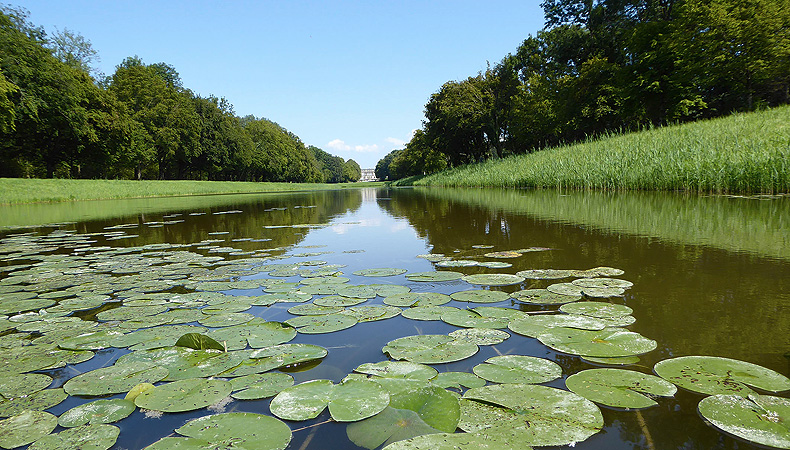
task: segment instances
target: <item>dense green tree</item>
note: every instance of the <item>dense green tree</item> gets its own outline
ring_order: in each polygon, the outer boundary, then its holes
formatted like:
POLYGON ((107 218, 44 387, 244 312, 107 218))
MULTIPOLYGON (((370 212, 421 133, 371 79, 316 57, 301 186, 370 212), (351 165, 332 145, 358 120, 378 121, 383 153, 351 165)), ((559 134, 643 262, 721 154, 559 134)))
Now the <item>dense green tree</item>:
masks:
POLYGON ((403 152, 403 149, 396 149, 388 153, 385 157, 378 161, 375 167, 374 172, 376 177, 380 180, 389 180, 394 179, 390 171, 390 165, 395 157, 400 153, 403 152))
POLYGON ((8 81, 0 69, 0 132, 5 133, 14 130, 15 110, 12 99, 15 94, 19 92, 19 87, 8 81))
POLYGON ((63 30, 56 30, 56 32, 49 40, 49 48, 51 48, 55 57, 65 64, 88 73, 92 73, 99 76, 98 70, 94 68, 94 64, 99 62, 98 52, 93 48, 91 42, 80 34, 65 27, 63 30))
POLYGON ((257 181, 319 182, 322 178, 315 158, 302 142, 296 139, 284 129, 275 123, 265 119, 247 120, 244 126, 252 141, 254 146, 249 167, 249 179, 257 181))
POLYGON ((338 183, 343 182, 343 172, 345 161, 340 157, 332 155, 314 146, 309 146, 308 148, 312 153, 318 164, 318 168, 322 175, 322 182, 327 183, 338 183))
POLYGON ((343 182, 356 182, 360 180, 361 176, 361 169, 358 163, 352 159, 349 159, 344 162, 343 169, 343 182))
POLYGON ((428 174, 444 170, 448 165, 448 157, 444 154, 433 149, 427 135, 421 130, 417 130, 412 138, 406 146, 404 150, 400 151, 393 157, 389 167, 389 172, 392 179, 398 179, 410 176, 428 174))

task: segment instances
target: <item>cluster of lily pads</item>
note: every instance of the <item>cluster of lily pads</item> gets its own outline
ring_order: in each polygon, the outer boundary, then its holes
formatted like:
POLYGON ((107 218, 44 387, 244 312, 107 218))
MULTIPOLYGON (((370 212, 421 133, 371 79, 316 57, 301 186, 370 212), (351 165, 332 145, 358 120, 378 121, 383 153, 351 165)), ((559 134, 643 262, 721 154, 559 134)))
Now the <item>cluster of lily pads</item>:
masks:
MULTIPOLYGON (((185 424, 147 449, 196 448, 285 449, 293 437, 288 422, 314 419, 326 409, 333 421, 347 423, 347 437, 358 446, 370 449, 469 448, 526 448, 582 442, 602 429, 604 422, 599 405, 625 410, 656 406, 656 397, 672 397, 678 387, 709 395, 699 403, 699 412, 718 429, 763 445, 790 449, 790 400, 759 393, 753 389, 775 393, 790 389, 790 379, 773 371, 742 361, 706 356, 689 356, 663 360, 654 366, 655 375, 612 367, 585 370, 566 377, 567 390, 541 385, 563 377, 562 368, 552 360, 524 355, 503 355, 489 358, 466 372, 439 372, 429 365, 458 361, 475 355, 481 346, 497 345, 515 334, 535 339, 554 350, 606 366, 627 366, 658 346, 655 341, 624 328, 635 321, 630 307, 601 300, 622 295, 633 283, 619 278, 623 271, 605 266, 584 270, 532 269, 515 273, 465 274, 449 270, 408 273, 404 268, 370 268, 352 272, 356 277, 403 277, 411 283, 467 282, 469 286, 451 294, 413 291, 407 286, 390 283, 352 285, 339 266, 315 259, 291 263, 276 262, 278 258, 315 258, 327 253, 318 251, 271 257, 278 248, 256 253, 216 245, 224 239, 209 239, 191 244, 154 244, 127 247, 95 246, 99 238, 117 240, 122 234, 114 229, 92 234, 64 231, 12 234, 0 240, 0 315, 0 440, 2 449, 28 445, 31 450, 75 448, 109 449, 121 432, 114 424, 138 410, 166 413, 206 410, 206 415, 185 424), (336 332, 362 323, 400 316, 414 320, 443 322, 459 328, 451 333, 407 336, 390 341, 381 350, 390 359, 361 365, 340 382, 313 380, 295 385, 293 376, 276 370, 314 363, 327 356, 328 349, 315 345, 290 343, 296 336, 336 332), (88 361, 107 347, 123 353, 112 365, 84 372, 53 388, 52 370, 88 361), (208 414, 229 399, 240 401, 271 398, 268 414, 231 412, 208 414), (294 303, 285 322, 267 321, 247 311, 282 303, 294 303), (526 280, 558 280, 550 285, 507 293, 490 287, 521 285, 526 280), (46 411, 71 396, 90 399, 57 417, 46 411), (502 303, 544 306, 534 313, 495 304, 502 303), (382 304, 364 304, 380 296, 382 304), (232 295, 240 290, 257 295, 232 295)), ((511 265, 434 255, 418 255, 443 268, 478 266, 504 269, 511 265)), ((516 258, 526 253, 551 249, 532 248, 483 254, 487 259, 516 258)))

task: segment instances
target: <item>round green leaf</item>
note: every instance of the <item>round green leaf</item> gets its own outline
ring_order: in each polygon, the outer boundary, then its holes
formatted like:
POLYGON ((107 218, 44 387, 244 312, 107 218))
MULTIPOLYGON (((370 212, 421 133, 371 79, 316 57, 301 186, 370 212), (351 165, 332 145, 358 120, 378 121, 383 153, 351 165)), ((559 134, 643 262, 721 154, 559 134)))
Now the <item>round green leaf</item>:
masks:
POLYGON ((328 380, 311 380, 285 389, 276 395, 272 400, 270 406, 271 413, 280 418, 286 420, 298 421, 311 419, 316 417, 325 409, 331 398, 331 393, 334 386, 332 382, 328 380))
POLYGON ((441 320, 441 315, 447 312, 458 309, 458 308, 442 306, 419 306, 405 309, 401 313, 401 315, 409 319, 426 321, 437 320, 441 320))
POLYGON ((138 361, 133 364, 119 364, 90 371, 72 378, 64 384, 64 390, 71 395, 84 395, 95 396, 127 392, 139 383, 155 383, 168 376, 168 369, 160 366, 153 362, 143 361, 138 361))
POLYGON ((325 296, 325 297, 318 298, 312 302, 316 305, 327 307, 345 307, 357 305, 364 302, 368 300, 364 298, 357 298, 345 297, 338 295, 325 296))
POLYGON ((551 328, 562 327, 587 330, 603 330, 608 324, 604 321, 596 318, 573 314, 549 314, 551 315, 532 316, 528 316, 513 320, 508 324, 508 328, 512 331, 521 335, 534 338, 546 332, 551 328))
POLYGON ((473 310, 461 309, 454 309, 443 313, 441 317, 442 321, 455 326, 471 328, 487 328, 494 329, 507 327, 508 319, 493 317, 487 317, 473 310))
POLYGON ((258 399, 272 397, 284 389, 293 385, 294 381, 293 376, 283 373, 268 373, 264 374, 253 374, 231 379, 231 383, 233 392, 231 396, 237 399, 258 399))
POLYGON ((790 400, 786 398, 754 394, 747 396, 718 394, 703 399, 698 406, 699 413, 715 427, 725 432, 754 443, 774 448, 790 449, 790 429, 788 425, 790 421, 790 400))
POLYGON ((620 279, 602 277, 600 278, 583 278, 577 279, 571 282, 574 285, 586 288, 619 288, 626 289, 632 287, 633 283, 629 281, 620 279))
POLYGON ((487 303, 496 303, 509 299, 509 294, 500 291, 480 290, 467 290, 454 293, 449 296, 454 300, 464 302, 487 303))
POLYGON ((10 449, 29 444, 50 434, 56 427, 58 423, 57 417, 47 412, 28 410, 0 421, 0 447, 10 449))
POLYGON ((60 426, 69 428, 76 427, 88 424, 100 424, 116 422, 130 415, 136 408, 135 404, 131 401, 126 399, 104 399, 80 405, 69 410, 60 415, 58 422, 60 426))
POLYGON ((582 295, 569 295, 559 294, 551 292, 546 289, 528 289, 515 292, 511 294, 511 298, 523 303, 543 305, 548 305, 561 304, 573 302, 581 299, 582 295))
POLYGON ((473 374, 465 372, 441 372, 431 381, 434 385, 445 388, 461 389, 461 386, 468 388, 480 387, 485 385, 486 381, 473 374))
POLYGON ((0 376, 0 396, 7 398, 12 398, 30 395, 46 388, 51 384, 53 380, 49 375, 37 373, 31 374, 22 374, 6 375, 0 376))
POLYGON ((583 288, 569 283, 558 283, 556 284, 549 285, 546 289, 552 293, 570 296, 581 296, 583 293, 583 288))
POLYGON ((502 251, 498 252, 495 252, 485 253, 484 256, 492 258, 516 258, 522 256, 522 253, 517 252, 513 251, 502 251))
POLYGON ((288 312, 293 315, 324 315, 337 313, 342 311, 345 309, 341 306, 324 306, 313 304, 302 304, 295 306, 288 309, 288 312))
POLYGON ((677 389, 674 385, 661 378, 655 376, 627 370, 602 368, 585 370, 572 375, 566 379, 566 386, 571 391, 597 403, 617 408, 638 409, 658 405, 653 399, 645 395, 669 397, 673 396, 677 389))
POLYGON ((447 260, 445 261, 440 261, 436 263, 436 266, 441 267, 470 267, 479 265, 478 261, 468 260, 447 260))
POLYGON ((509 338, 510 334, 504 331, 495 329, 481 328, 467 328, 450 332, 449 336, 455 339, 473 343, 479 346, 482 345, 495 345, 500 343, 509 338))
POLYGON ((366 269, 360 270, 353 272, 354 275, 372 277, 382 277, 399 275, 407 272, 407 269, 393 268, 372 268, 370 269, 366 269))
POLYGON ((215 448, 223 448, 230 444, 233 448, 263 450, 282 450, 286 448, 292 439, 292 433, 288 425, 277 419, 266 415, 244 412, 236 412, 205 416, 188 422, 183 426, 174 430, 179 434, 193 438, 203 440, 213 444, 215 448))
POLYGON ((200 350, 215 349, 213 350, 225 351, 225 347, 214 339, 203 334, 197 333, 188 333, 183 335, 176 341, 175 346, 184 347, 200 350))
POLYGON ((355 445, 372 450, 378 447, 425 434, 438 433, 439 431, 425 423, 416 412, 410 410, 387 407, 381 412, 371 417, 358 422, 352 423, 347 426, 347 436, 355 445))
POLYGON ((573 270, 547 269, 531 269, 517 272, 516 275, 521 276, 528 279, 558 279, 567 278, 573 276, 573 270))
POLYGON ((152 389, 147 390, 138 395, 135 400, 135 405, 141 408, 165 412, 179 412, 196 410, 216 403, 231 394, 231 384, 227 381, 215 379, 209 380, 201 378, 185 379, 157 386, 152 389))
POLYGON ((398 307, 410 307, 433 306, 443 305, 451 301, 451 297, 445 294, 427 292, 421 293, 407 293, 389 296, 383 299, 383 303, 387 305, 398 307))
POLYGON ((504 355, 489 358, 484 363, 473 366, 473 372, 481 378, 496 383, 510 383, 533 384, 545 383, 560 377, 562 373, 561 367, 554 362, 543 358, 517 355, 504 355))
POLYGON ((427 381, 433 378, 437 375, 437 371, 432 367, 422 364, 406 361, 384 361, 376 363, 366 363, 359 366, 354 370, 355 372, 387 378, 403 378, 427 381))
POLYGON ((686 356, 659 361, 653 368, 657 375, 684 389, 705 394, 735 394, 746 396, 753 393, 752 387, 771 392, 779 392, 790 390, 790 380, 785 376, 774 371, 755 364, 733 359, 709 356, 686 356))
POLYGON ((63 402, 68 396, 61 387, 56 389, 45 389, 34 393, 25 397, 20 397, 0 402, 0 417, 8 417, 20 414, 27 410, 43 411, 63 402))
POLYGON ((408 274, 404 276, 410 281, 419 282, 440 282, 451 281, 460 279, 464 276, 462 273, 450 271, 436 271, 432 272, 420 272, 408 274))
POLYGON ((654 350, 657 346, 656 341, 647 338, 637 333, 617 328, 607 328, 598 331, 588 330, 580 330, 572 328, 558 327, 550 329, 537 337, 539 341, 556 351, 583 356, 600 357, 615 357, 639 355, 654 350))
MULTIPOLYGON (((172 381, 200 377, 214 376, 239 364, 243 356, 237 352, 221 352, 214 350, 195 350, 184 347, 166 347, 157 349, 137 351, 124 355, 116 361, 115 366, 132 365, 139 368, 139 362, 146 362, 160 366, 169 372, 163 381, 172 381)), ((129 388, 140 382, 155 382, 150 380, 140 380, 130 384, 129 388)), ((121 391, 126 392, 128 388, 121 391)))
POLYGON ((570 314, 576 314, 599 318, 615 318, 629 315, 634 311, 629 307, 623 305, 601 302, 587 301, 567 304, 563 305, 559 308, 562 312, 570 314))
POLYGON ((476 344, 455 339, 445 335, 418 335, 399 338, 389 342, 382 351, 397 360, 405 360, 427 364, 432 364, 462 360, 474 355, 479 349, 476 344))
POLYGON ((467 275, 461 278, 468 283, 477 285, 496 286, 503 286, 521 283, 525 280, 524 278, 516 275, 506 274, 476 274, 472 275, 467 275))
POLYGON ((284 389, 271 401, 270 408, 272 414, 286 420, 304 420, 314 418, 328 406, 330 414, 334 420, 342 422, 358 421, 376 414, 383 410, 389 403, 389 393, 377 383, 365 380, 349 380, 337 385, 327 380, 313 380, 284 389))
POLYGON ((571 392, 539 385, 503 384, 470 389, 465 393, 461 402, 461 418, 459 426, 462 430, 486 436, 492 439, 538 446, 561 446, 583 441, 599 431, 603 425, 603 418, 597 406, 588 400, 571 392))
POLYGON ((456 430, 460 414, 458 396, 426 381, 391 378, 377 378, 373 380, 385 387, 389 393, 391 408, 410 410, 416 412, 425 423, 440 431, 448 432, 456 430))
POLYGON ((317 334, 334 332, 351 327, 358 323, 357 319, 348 315, 340 314, 329 314, 320 316, 301 316, 287 320, 285 323, 297 329, 298 333, 309 334, 317 334))
POLYGON ((523 443, 499 441, 490 437, 471 433, 437 433, 421 435, 413 438, 391 443, 381 450, 423 450, 427 449, 436 450, 499 450, 505 448, 512 450, 531 450, 533 448, 523 443))
POLYGON ((353 306, 341 312, 340 314, 351 316, 359 322, 367 322, 379 320, 383 320, 397 316, 401 313, 401 309, 396 307, 375 305, 376 306, 353 306))

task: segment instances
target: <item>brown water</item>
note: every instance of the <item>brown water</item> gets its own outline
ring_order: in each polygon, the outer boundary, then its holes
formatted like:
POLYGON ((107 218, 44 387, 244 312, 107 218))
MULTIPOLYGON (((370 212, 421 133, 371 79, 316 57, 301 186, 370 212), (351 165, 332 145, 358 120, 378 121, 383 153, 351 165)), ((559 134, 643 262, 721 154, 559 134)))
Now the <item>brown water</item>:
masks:
MULTIPOLYGON (((49 222, 48 226, 8 230, 4 234, 28 231, 47 234, 57 228, 84 233, 108 232, 106 227, 128 224, 124 231, 137 237, 111 241, 100 235, 92 245, 133 246, 155 243, 194 243, 206 239, 224 240, 217 244, 248 252, 274 248, 269 254, 283 257, 275 263, 320 260, 347 266, 341 269, 352 284, 393 283, 409 286, 412 290, 449 293, 475 288, 464 282, 414 283, 401 276, 381 278, 357 277, 350 273, 364 268, 393 267, 415 272, 434 270, 433 264, 415 256, 426 252, 491 260, 472 245, 489 244, 497 251, 539 246, 554 249, 505 260, 514 266, 505 269, 455 268, 464 273, 510 273, 533 268, 584 269, 603 265, 620 268, 634 285, 624 296, 608 300, 632 307, 636 322, 627 328, 657 341, 659 347, 629 369, 650 373, 655 362, 674 356, 709 355, 739 359, 762 365, 786 375, 790 374, 790 246, 790 197, 767 199, 686 196, 681 194, 476 190, 368 189, 298 193, 177 199, 93 202, 70 216, 68 210, 49 212, 38 206, 33 214, 18 208, 0 209, 4 227, 49 222), (304 227, 271 228, 298 224, 304 227)), ((681 390, 674 398, 658 399, 659 406, 636 412, 602 408, 606 426, 603 431, 574 447, 581 449, 736 449, 757 448, 707 426, 695 409, 702 396, 681 390)), ((441 322, 419 322, 397 317, 383 321, 362 323, 343 331, 320 335, 299 335, 293 342, 317 344, 329 349, 329 356, 312 369, 292 374, 298 382, 323 378, 338 382, 360 364, 385 360, 380 348, 394 338, 417 334, 445 334, 458 328, 441 322)), ((465 371, 496 354, 518 354, 550 358, 563 366, 563 378, 547 384, 564 389, 564 377, 593 366, 574 356, 556 353, 533 339, 511 333, 512 337, 463 361, 433 366, 440 371, 465 371)), ((114 449, 139 449, 169 434, 187 420, 210 413, 202 411, 165 415, 159 419, 146 418, 138 412, 120 422, 121 435, 114 449)), ((314 420, 290 424, 295 433, 289 449, 356 449, 346 436, 344 424, 323 423, 329 418, 326 412, 314 420)), ((103 351, 92 360, 55 373, 63 384, 70 376, 113 362, 123 351, 103 351)), ((268 413, 268 400, 233 402, 227 410, 268 413)), ((269 320, 287 320, 287 304, 248 311, 269 320)), ((547 286, 551 281, 528 280, 520 285, 494 289, 508 291, 547 286)), ((71 398, 49 411, 57 415, 87 399, 71 398)), ((542 308, 506 302, 495 305, 533 310, 542 308)), ((243 257, 192 249, 196 252, 233 258, 243 257)), ((382 304, 380 296, 366 304, 382 304)))

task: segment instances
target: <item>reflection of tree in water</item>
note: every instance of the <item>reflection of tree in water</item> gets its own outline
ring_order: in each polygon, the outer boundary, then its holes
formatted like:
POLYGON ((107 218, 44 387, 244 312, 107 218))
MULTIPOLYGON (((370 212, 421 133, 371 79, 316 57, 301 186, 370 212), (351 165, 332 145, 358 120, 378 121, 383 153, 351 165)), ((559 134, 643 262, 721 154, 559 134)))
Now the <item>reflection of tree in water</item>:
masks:
POLYGON ((153 243, 194 243, 210 239, 224 240, 212 245, 227 246, 246 251, 297 245, 309 231, 308 226, 321 226, 328 223, 333 217, 358 210, 362 203, 361 190, 349 190, 321 191, 303 193, 269 194, 255 197, 249 196, 218 206, 214 204, 205 208, 196 207, 189 210, 171 210, 167 212, 154 214, 150 213, 124 217, 108 221, 97 221, 81 223, 77 225, 79 233, 107 232, 106 227, 129 223, 137 223, 137 227, 120 229, 129 234, 139 234, 139 238, 113 241, 112 246, 135 246, 153 243), (167 221, 184 221, 175 223, 160 225, 167 221), (231 241, 244 238, 256 241, 231 241), (227 231, 227 234, 208 234, 227 231), (292 225, 305 225, 305 227, 292 227, 292 225), (206 213, 199 215, 190 215, 190 213, 206 213))

